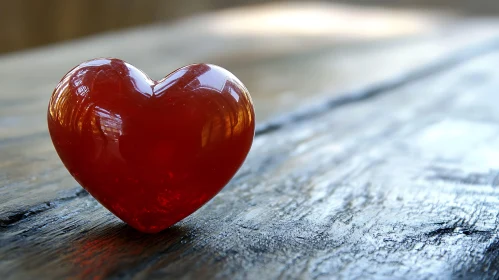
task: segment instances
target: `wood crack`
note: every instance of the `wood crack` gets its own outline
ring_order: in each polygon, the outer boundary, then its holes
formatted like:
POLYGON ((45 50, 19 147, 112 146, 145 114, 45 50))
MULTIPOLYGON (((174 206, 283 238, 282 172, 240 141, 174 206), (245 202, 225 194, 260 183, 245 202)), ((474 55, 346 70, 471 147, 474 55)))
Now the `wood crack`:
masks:
POLYGON ((492 52, 499 48, 499 37, 491 40, 457 51, 443 59, 432 64, 423 66, 415 70, 391 78, 374 85, 369 85, 364 88, 346 92, 341 94, 334 94, 335 97, 327 99, 320 104, 304 109, 295 111, 291 113, 256 126, 256 134, 254 135, 258 136, 273 132, 293 123, 314 118, 339 107, 365 101, 383 94, 389 93, 396 89, 406 85, 450 69, 460 64, 478 57, 492 52))
POLYGON ((88 196, 88 192, 85 189, 81 188, 73 194, 75 195, 62 197, 55 200, 42 203, 28 209, 24 211, 15 212, 5 217, 0 218, 0 230, 23 220, 36 214, 41 213, 50 209, 54 208, 61 203, 80 197, 88 196))

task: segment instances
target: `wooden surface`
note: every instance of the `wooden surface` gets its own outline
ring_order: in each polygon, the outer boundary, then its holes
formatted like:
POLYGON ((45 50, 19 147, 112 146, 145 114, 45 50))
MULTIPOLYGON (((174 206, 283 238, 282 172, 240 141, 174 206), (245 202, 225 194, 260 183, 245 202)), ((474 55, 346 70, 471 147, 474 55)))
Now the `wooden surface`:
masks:
MULTIPOLYGON (((259 3, 274 2, 284 3, 286 1, 268 0, 125 0, 17 0, 0 0, 0 37, 3 41, 0 45, 0 53, 4 53, 82 37, 97 33, 157 22, 169 22, 185 16, 216 9, 259 3)), ((342 2, 348 4, 410 8, 429 10, 439 9, 466 15, 499 15, 499 5, 496 0, 354 0, 330 0, 329 2, 342 2)))
MULTIPOLYGON (((128 27, 165 21, 171 21, 181 17, 205 11, 243 4, 249 2, 242 0, 212 0, 208 1, 200 0, 69 0, 18 0, 14 1, 6 0, 0 0, 0 37, 3 41, 0 45, 0 53, 9 52, 32 47, 39 46, 112 30, 117 30, 128 27)), ((265 0, 251 0, 252 3, 265 2, 265 0)))
POLYGON ((499 23, 375 9, 358 10, 345 6, 312 5, 281 8, 266 6, 235 10, 192 18, 170 26, 154 26, 143 29, 105 35, 78 42, 0 57, 0 275, 2 279, 159 279, 170 278, 265 279, 398 278, 427 279, 471 278, 494 279, 499 277, 499 243, 497 226, 499 214, 499 112, 496 108, 499 103, 499 23), (45 116, 48 99, 54 86, 67 70, 81 61, 97 56, 115 56, 127 60, 157 79, 183 64, 200 61, 218 64, 232 71, 246 84, 253 96, 257 113, 258 129, 253 147, 243 167, 225 189, 200 210, 171 228, 155 235, 141 234, 128 227, 102 207, 72 179, 57 157, 47 133, 45 116), (258 27, 270 15, 284 22, 309 15, 327 27, 318 30, 317 25, 302 28, 268 22, 258 27), (338 29, 330 18, 347 23, 359 18, 367 22, 338 29))

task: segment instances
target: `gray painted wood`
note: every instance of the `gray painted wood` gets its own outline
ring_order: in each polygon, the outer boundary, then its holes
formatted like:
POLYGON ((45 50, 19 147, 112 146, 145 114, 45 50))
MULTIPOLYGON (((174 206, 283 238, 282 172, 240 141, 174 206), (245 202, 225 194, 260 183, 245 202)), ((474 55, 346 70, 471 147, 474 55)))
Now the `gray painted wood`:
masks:
MULTIPOLYGON (((422 60, 421 64, 407 63, 375 83, 361 80, 366 85, 359 90, 316 96, 323 104, 260 122, 259 131, 248 159, 231 183, 210 202, 195 213, 173 227, 155 235, 142 234, 125 225, 100 205, 71 179, 58 160, 43 125, 44 100, 49 94, 36 91, 49 85, 54 71, 33 75, 43 86, 31 89, 29 84, 16 85, 6 80, 12 91, 1 95, 0 130, 0 272, 2 279, 104 279, 162 279, 167 278, 268 279, 283 278, 326 279, 336 278, 387 279, 399 278, 422 279, 476 278, 493 279, 499 277, 499 243, 497 226, 499 214, 499 113, 497 109, 499 81, 499 40, 485 40, 497 33, 478 29, 460 37, 455 47, 441 49, 438 59, 422 60)), ((7 74, 8 66, 14 66, 14 72, 24 69, 24 64, 14 64, 55 51, 49 50, 0 59, 0 70, 7 74)), ((291 62, 294 55, 278 61, 291 62)))

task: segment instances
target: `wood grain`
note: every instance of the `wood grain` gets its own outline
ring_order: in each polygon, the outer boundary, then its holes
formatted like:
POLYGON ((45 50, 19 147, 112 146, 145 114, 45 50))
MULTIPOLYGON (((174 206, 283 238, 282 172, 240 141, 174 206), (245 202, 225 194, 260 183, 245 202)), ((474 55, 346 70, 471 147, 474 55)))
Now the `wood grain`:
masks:
POLYGON ((7 280, 45 276, 52 278, 105 278, 116 279, 212 278, 251 279, 298 278, 320 279, 361 277, 431 279, 445 279, 458 277, 492 279, 498 276, 498 256, 497 222, 499 203, 497 185, 499 137, 499 114, 496 108, 499 97, 495 90, 499 85, 499 74, 495 66, 499 61, 499 49, 441 73, 367 99, 338 108, 315 117, 258 137, 246 163, 235 179, 213 200, 193 215, 171 228, 157 235, 141 234, 125 226, 87 194, 65 201, 56 201, 53 207, 9 226, 1 226, 0 245, 0 269, 7 280))
POLYGON ((499 242, 497 238, 499 149, 498 102, 499 73, 496 66, 499 61, 499 33, 495 21, 445 22, 416 16, 413 21, 426 28, 373 38, 359 37, 340 40, 327 33, 312 38, 298 34, 273 37, 259 37, 250 31, 236 28, 226 34, 214 33, 209 26, 235 18, 243 22, 270 10, 266 8, 208 15, 181 22, 173 26, 159 26, 100 37, 0 58, 1 89, 0 94, 0 275, 2 279, 59 278, 84 279, 132 279, 197 278, 264 279, 287 278, 323 279, 340 278, 400 278, 423 279, 473 278, 494 279, 499 275, 499 242), (46 130, 45 112, 48 98, 54 85, 69 67, 87 58, 110 54, 127 59, 158 79, 169 69, 197 60, 219 64, 232 71, 245 82, 254 97, 259 125, 256 140, 246 163, 227 187, 208 204, 177 225, 157 235, 141 234, 124 225, 78 186, 63 167, 54 151, 46 130), (204 46, 196 48, 183 47, 203 41, 204 46), (308 41, 297 45, 296 40, 308 41))
POLYGON ((154 78, 160 78, 171 70, 189 63, 202 61, 221 65, 236 74, 250 90, 255 104, 259 132, 274 128, 284 121, 293 120, 286 115, 296 110, 317 111, 316 107, 328 106, 329 99, 377 88, 385 82, 397 81, 413 71, 444 60, 453 53, 467 50, 499 36, 495 21, 449 21, 427 15, 374 9, 360 10, 347 7, 321 4, 322 5, 260 6, 249 9, 237 9, 204 15, 182 21, 173 26, 161 25, 120 33, 116 33, 35 51, 0 57, 0 73, 2 88, 0 92, 0 209, 0 224, 10 224, 27 215, 51 208, 54 201, 63 201, 81 195, 81 188, 68 174, 58 159, 48 136, 46 125, 46 110, 50 94, 58 81, 71 67, 86 59, 102 56, 116 56, 127 60, 142 68, 154 78), (352 27, 348 36, 348 29, 337 31, 336 27, 322 29, 323 35, 306 35, 314 30, 314 26, 302 29, 285 29, 279 24, 265 24, 265 30, 273 36, 253 32, 257 27, 246 31, 247 24, 252 26, 260 19, 279 17, 283 22, 292 22, 297 14, 304 18, 316 16, 318 22, 328 22, 331 15, 343 24, 360 19, 382 22, 381 26, 400 25, 396 29, 368 28, 367 37, 357 32, 366 25, 352 27), (232 27, 220 32, 218 27, 225 22, 231 22, 232 27), (200 47, 184 47, 201 43, 200 47))

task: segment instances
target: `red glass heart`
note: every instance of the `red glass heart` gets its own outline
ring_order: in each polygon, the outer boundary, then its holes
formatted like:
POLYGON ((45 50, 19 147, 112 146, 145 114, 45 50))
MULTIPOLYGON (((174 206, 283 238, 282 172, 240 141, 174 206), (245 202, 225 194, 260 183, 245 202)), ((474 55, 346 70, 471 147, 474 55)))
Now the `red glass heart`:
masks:
POLYGON ((48 127, 55 148, 63 163, 75 179, 102 204, 122 220, 138 230, 151 233, 160 231, 174 224, 194 212, 218 193, 234 175, 245 159, 253 141, 255 126, 254 109, 248 91, 236 77, 221 67, 205 64, 188 65, 173 72, 160 81, 153 81, 135 67, 118 59, 95 59, 81 64, 65 75, 52 94, 48 110, 48 127))

